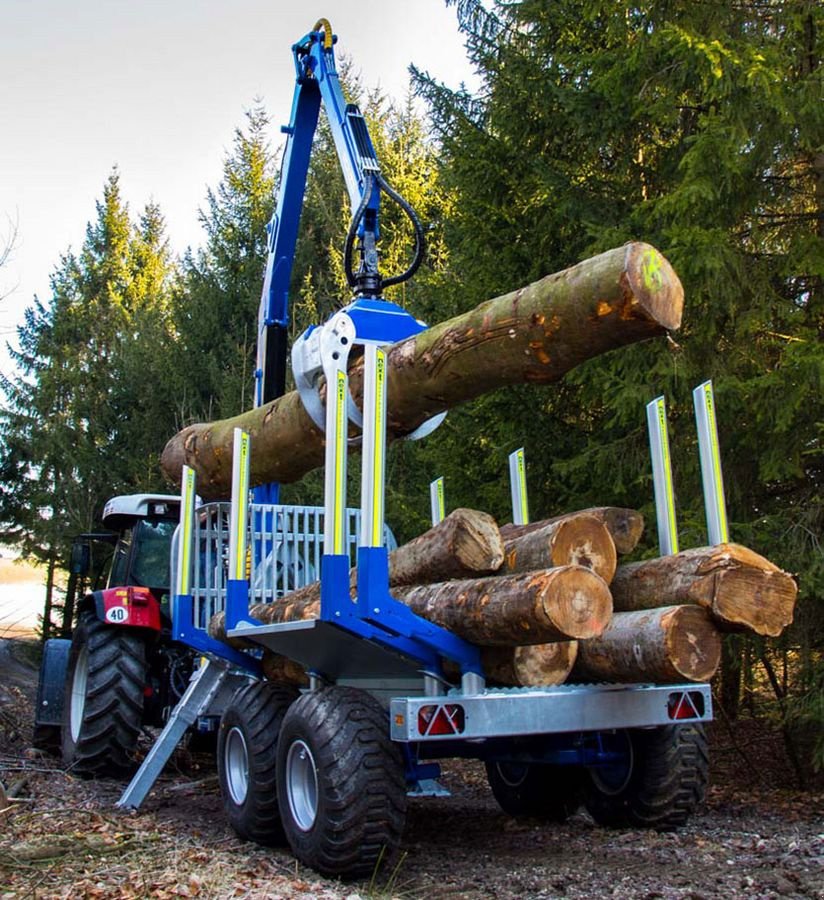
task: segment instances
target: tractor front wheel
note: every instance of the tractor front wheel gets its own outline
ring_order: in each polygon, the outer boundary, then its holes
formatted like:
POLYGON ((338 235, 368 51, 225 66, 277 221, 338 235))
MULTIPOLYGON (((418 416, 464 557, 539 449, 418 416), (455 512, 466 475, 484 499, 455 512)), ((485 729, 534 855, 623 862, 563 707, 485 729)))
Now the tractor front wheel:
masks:
POLYGON ((62 736, 62 753, 64 762, 73 772, 86 776, 126 777, 135 768, 134 755, 142 721, 146 665, 145 643, 140 636, 126 629, 107 625, 99 620, 92 611, 86 611, 81 614, 73 635, 69 658, 63 713, 62 736))

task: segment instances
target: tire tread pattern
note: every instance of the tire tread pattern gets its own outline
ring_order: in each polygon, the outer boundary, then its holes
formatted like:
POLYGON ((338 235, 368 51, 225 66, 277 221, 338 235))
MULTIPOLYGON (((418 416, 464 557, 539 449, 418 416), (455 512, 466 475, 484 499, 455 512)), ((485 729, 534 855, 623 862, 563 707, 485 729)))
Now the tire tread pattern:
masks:
POLYGON ((74 672, 73 665, 70 670, 65 704, 63 734, 63 760, 75 772, 84 776, 122 777, 130 774, 135 768, 134 754, 142 723, 146 666, 145 642, 140 635, 102 623, 92 611, 81 613, 74 639, 79 646, 72 648, 72 661, 76 661, 76 651, 82 642, 86 643, 88 655, 88 677, 83 720, 78 740, 72 741, 70 725, 71 705, 71 688, 74 672))

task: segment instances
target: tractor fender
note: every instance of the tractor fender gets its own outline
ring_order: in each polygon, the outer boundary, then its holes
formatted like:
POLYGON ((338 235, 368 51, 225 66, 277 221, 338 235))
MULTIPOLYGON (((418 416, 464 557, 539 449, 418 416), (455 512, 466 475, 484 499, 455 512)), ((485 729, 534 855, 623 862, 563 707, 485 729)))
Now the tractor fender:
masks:
POLYGON ((35 726, 61 726, 65 687, 68 673, 68 665, 71 640, 54 638, 46 641, 43 649, 35 710, 35 726))
POLYGON ((160 604, 148 588, 136 586, 110 588, 93 592, 84 606, 93 607, 98 618, 108 625, 148 629, 157 633, 161 633, 161 613, 160 604))

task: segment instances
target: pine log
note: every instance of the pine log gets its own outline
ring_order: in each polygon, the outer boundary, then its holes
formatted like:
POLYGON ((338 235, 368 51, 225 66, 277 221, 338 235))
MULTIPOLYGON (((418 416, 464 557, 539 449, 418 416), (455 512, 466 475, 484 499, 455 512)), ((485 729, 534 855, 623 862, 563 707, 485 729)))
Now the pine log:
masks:
MULTIPOLYGON (((496 522, 489 514, 480 511, 460 508, 453 511, 440 522, 419 536, 389 553, 389 585, 419 584, 488 573, 497 570, 503 561, 503 546, 496 522)), ((289 594, 283 601, 290 607, 279 614, 289 616, 284 620, 267 618, 275 614, 267 608, 270 604, 254 605, 249 613, 262 621, 287 621, 315 617, 319 614, 320 582, 314 582, 289 594)), ((226 641, 239 649, 251 646, 242 639, 226 639, 224 615, 220 613, 210 622, 209 631, 216 639, 226 641)), ((356 589, 357 569, 350 570, 350 587, 354 597, 356 589)))
POLYGON ((616 570, 616 549, 607 527, 594 516, 582 513, 566 517, 537 529, 532 530, 504 543, 504 564, 501 571, 510 573, 531 571, 571 564, 581 565, 593 570, 609 584, 616 570))
MULTIPOLYGON (((405 436, 434 415, 510 384, 554 382, 580 363, 612 349, 659 335, 680 325, 683 302, 683 287, 667 260, 650 245, 634 242, 607 252, 513 292, 485 302, 473 310, 434 326, 391 347, 388 353, 388 441, 405 436)), ((324 462, 324 436, 305 411, 297 392, 291 392, 258 408, 226 420, 188 426, 171 439, 162 453, 161 466, 169 481, 179 482, 183 463, 192 467, 197 475, 198 493, 205 499, 227 498, 231 488, 233 430, 240 426, 252 435, 251 484, 295 481, 324 462)), ((350 361, 350 390, 357 404, 362 402, 363 376, 362 359, 350 361)))
POLYGON ((610 619, 612 608, 610 592, 604 580, 590 570, 579 566, 565 566, 536 572, 482 578, 429 585, 393 588, 393 593, 418 615, 447 629, 473 643, 484 646, 519 646, 591 637, 601 633, 610 619))
POLYGON ((461 508, 453 511, 440 522, 419 536, 391 552, 389 556, 389 576, 391 585, 420 584, 493 572, 500 568, 504 558, 503 545, 497 524, 491 515, 479 511, 461 508))
POLYGON ((524 525, 507 524, 501 527, 501 534, 505 542, 577 515, 586 514, 594 516, 606 526, 613 540, 617 553, 623 555, 632 552, 642 536, 644 527, 644 519, 642 514, 632 509, 613 507, 598 507, 565 514, 524 525))
MULTIPOLYGON (((610 591, 605 582, 591 570, 578 566, 565 566, 538 572, 448 582, 422 586, 400 586, 392 588, 392 595, 409 606, 416 614, 449 630, 476 644, 488 646, 514 646, 545 643, 591 637, 601 633, 610 619, 612 608, 610 591)), ((277 602, 253 605, 249 614, 263 623, 279 623, 316 618, 320 611, 320 589, 311 585, 287 595, 277 602)), ((209 624, 209 634, 217 639, 226 641, 224 613, 217 613, 209 624)), ((232 639, 227 639, 234 646, 249 646, 232 639)))
POLYGON ((267 649, 263 653, 262 664, 263 672, 266 678, 271 681, 293 685, 299 687, 305 687, 309 685, 309 678, 303 666, 287 657, 274 653, 267 649))
POLYGON ((680 605, 635 612, 617 612, 601 636, 579 643, 577 658, 571 678, 589 681, 675 683, 683 681, 706 682, 713 676, 720 662, 721 638, 706 610, 690 605, 680 605))
POLYGON ((561 641, 551 643, 514 647, 485 647, 481 649, 481 658, 486 676, 490 683, 511 687, 536 687, 556 685, 565 682, 576 661, 578 641, 561 641))
POLYGON ((619 566, 612 583, 612 588, 616 610, 625 611, 654 608, 664 603, 696 604, 707 609, 718 626, 725 631, 749 630, 760 635, 777 637, 792 620, 797 589, 794 579, 765 558, 743 546, 732 544, 721 544, 716 546, 690 549, 675 555, 619 566))

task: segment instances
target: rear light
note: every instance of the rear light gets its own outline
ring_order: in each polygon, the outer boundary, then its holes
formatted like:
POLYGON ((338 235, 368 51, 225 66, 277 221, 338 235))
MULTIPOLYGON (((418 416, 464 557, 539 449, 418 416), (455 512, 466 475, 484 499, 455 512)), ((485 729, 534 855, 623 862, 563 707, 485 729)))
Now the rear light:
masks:
POLYGON ((668 717, 672 720, 680 720, 699 719, 703 717, 705 712, 705 705, 703 693, 696 691, 671 692, 668 699, 668 717))
POLYGON ((438 705, 434 704, 421 707, 418 713, 418 733, 425 736, 438 735, 453 735, 462 733, 465 728, 465 715, 463 707, 458 704, 450 704, 438 705))

